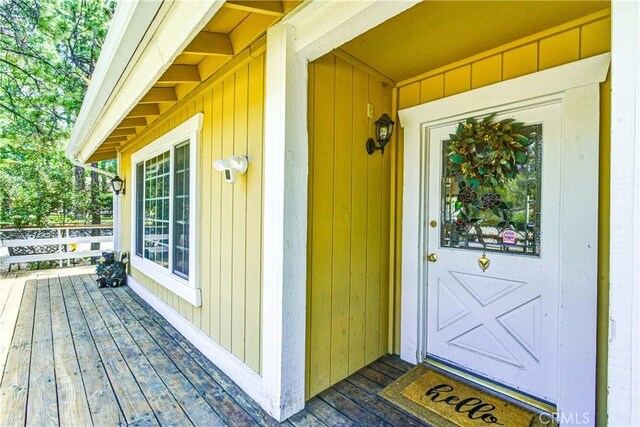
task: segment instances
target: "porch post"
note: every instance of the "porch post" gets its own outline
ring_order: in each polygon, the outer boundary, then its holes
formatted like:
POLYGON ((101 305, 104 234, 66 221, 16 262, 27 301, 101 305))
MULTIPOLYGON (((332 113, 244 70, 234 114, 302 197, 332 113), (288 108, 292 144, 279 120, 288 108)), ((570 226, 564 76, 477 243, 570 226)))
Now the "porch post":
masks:
POLYGON ((619 0, 612 3, 612 108, 611 151, 610 262, 608 376, 608 426, 640 425, 640 117, 640 3, 619 0))
POLYGON ((404 0, 380 2, 362 1, 307 1, 267 32, 264 164, 263 265, 262 359, 264 408, 275 418, 283 420, 304 408, 305 389, 307 236, 308 172, 307 95, 307 64, 324 54, 416 4, 420 0, 404 0))
POLYGON ((268 32, 266 62, 266 87, 264 163, 263 321, 263 372, 264 402, 269 413, 279 420, 283 420, 304 408, 305 386, 306 272, 308 152, 307 124, 307 60, 295 52, 293 46, 295 31, 291 26, 284 24, 272 27, 268 32))

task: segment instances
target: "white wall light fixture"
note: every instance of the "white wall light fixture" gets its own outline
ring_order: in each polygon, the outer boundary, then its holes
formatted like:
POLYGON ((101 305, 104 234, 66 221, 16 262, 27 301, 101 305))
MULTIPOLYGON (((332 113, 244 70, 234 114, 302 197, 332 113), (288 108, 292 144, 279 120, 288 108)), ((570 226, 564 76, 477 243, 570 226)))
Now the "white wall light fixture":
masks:
POLYGON ((243 156, 232 156, 225 159, 218 159, 213 162, 213 168, 218 171, 223 172, 225 180, 230 184, 234 184, 237 179, 237 175, 246 173, 248 166, 248 161, 247 157, 243 156))

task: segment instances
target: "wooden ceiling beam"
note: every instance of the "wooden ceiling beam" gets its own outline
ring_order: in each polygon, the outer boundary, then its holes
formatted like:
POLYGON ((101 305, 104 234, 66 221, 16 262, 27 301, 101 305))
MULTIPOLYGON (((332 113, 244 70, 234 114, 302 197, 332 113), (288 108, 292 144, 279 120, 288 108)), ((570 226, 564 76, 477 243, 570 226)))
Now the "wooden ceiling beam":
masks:
POLYGON ((137 132, 135 128, 125 128, 121 129, 116 129, 109 135, 114 137, 119 136, 135 135, 137 132))
POLYGON ((230 34, 230 39, 235 51, 241 52, 252 43, 272 25, 280 18, 269 15, 251 14, 240 23, 230 34))
POLYGON ((201 82, 201 78, 197 66, 193 65, 171 65, 163 75, 159 78, 158 83, 186 83, 201 82))
POLYGON ((123 119, 119 125, 117 127, 118 129, 129 128, 142 127, 146 127, 147 123, 145 118, 139 117, 141 118, 127 118, 123 119))
POLYGON ((127 118, 144 117, 152 116, 156 116, 160 115, 159 108, 157 104, 141 104, 135 106, 127 116, 127 118))
POLYGON ((103 151, 98 151, 91 155, 87 160, 88 163, 96 162, 106 160, 115 159, 117 156, 117 152, 114 148, 113 150, 102 152, 103 151))
POLYGON ((283 7, 281 1, 255 0, 227 0, 224 4, 225 7, 232 9, 241 10, 247 12, 263 14, 281 17, 284 13, 283 7))
POLYGON ((220 33, 201 31, 187 46, 182 53, 189 54, 208 55, 231 56, 235 54, 228 34, 224 34, 220 33))
POLYGON ((160 103, 172 103, 178 101, 176 93, 174 88, 151 88, 147 94, 142 98, 139 104, 160 103))
POLYGON ((117 142, 123 142, 128 140, 128 138, 126 135, 116 136, 112 136, 114 135, 107 137, 104 142, 106 143, 117 142))

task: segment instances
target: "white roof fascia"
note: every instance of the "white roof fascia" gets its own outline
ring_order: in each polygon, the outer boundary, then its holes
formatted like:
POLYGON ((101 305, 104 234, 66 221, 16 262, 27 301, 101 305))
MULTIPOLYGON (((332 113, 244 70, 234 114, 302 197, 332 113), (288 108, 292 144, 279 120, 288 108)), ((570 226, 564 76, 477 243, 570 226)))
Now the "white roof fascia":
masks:
POLYGON ((100 111, 100 107, 104 106, 120 78, 161 5, 162 1, 144 1, 132 0, 119 2, 116 9, 98 60, 85 95, 81 109, 74 126, 70 140, 67 146, 67 156, 75 158, 81 145, 89 132, 100 111))
POLYGON ((422 0, 402 0, 384 1, 368 0, 346 1, 329 1, 317 0, 303 3, 281 21, 294 27, 296 31, 294 49, 308 60, 312 61, 369 30, 417 4, 422 0), (322 37, 322 42, 316 42, 322 37))
POLYGON ((102 90, 100 82, 96 80, 94 89, 93 78, 89 90, 108 92, 103 99, 90 99, 88 91, 67 149, 68 156, 74 156, 84 163, 155 83, 187 45, 202 29, 222 6, 225 0, 209 0, 162 2, 143 0, 131 1, 143 7, 150 3, 156 6, 156 12, 149 22, 133 22, 125 28, 116 46, 110 49, 121 49, 121 54, 127 58, 127 64, 124 68, 111 70, 114 60, 113 56, 102 62, 102 53, 95 71, 107 75, 117 75, 116 82, 102 90), (141 35, 139 27, 143 27, 145 31, 141 35))

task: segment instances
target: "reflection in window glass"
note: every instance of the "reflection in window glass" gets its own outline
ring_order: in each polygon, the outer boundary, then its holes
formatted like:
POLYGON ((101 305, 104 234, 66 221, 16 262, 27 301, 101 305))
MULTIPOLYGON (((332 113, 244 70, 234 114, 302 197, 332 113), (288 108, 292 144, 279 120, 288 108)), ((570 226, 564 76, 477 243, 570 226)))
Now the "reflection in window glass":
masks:
POLYGON ((174 180, 173 211, 173 271, 178 275, 184 277, 188 277, 189 271, 189 143, 175 147, 174 157, 175 159, 174 180))
MULTIPOLYGON (((144 223, 144 163, 142 162, 136 165, 136 230, 142 230, 144 223)), ((135 254, 141 257, 143 256, 143 236, 142 232, 137 232, 136 235, 135 250, 135 254)))
POLYGON ((169 210, 170 188, 170 153, 166 152, 144 162, 144 230, 143 234, 144 246, 144 257, 166 268, 169 266, 169 210))

